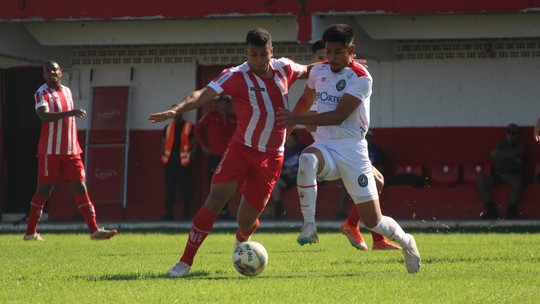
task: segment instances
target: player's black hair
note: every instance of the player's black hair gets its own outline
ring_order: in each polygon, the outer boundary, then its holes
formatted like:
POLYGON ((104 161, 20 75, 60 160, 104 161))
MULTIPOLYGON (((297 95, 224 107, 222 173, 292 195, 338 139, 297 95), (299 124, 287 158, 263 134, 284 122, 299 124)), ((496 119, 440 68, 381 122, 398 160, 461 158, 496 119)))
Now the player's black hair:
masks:
POLYGON ((313 43, 311 47, 312 53, 316 53, 317 51, 325 48, 325 46, 322 40, 323 39, 319 39, 314 42, 313 43))
POLYGON ((329 42, 338 42, 343 43, 347 47, 351 45, 354 39, 354 31, 351 26, 344 24, 333 24, 326 29, 322 35, 322 39, 324 43, 329 42))
POLYGON ((272 39, 270 33, 266 30, 262 28, 256 28, 249 31, 248 32, 246 38, 246 44, 248 45, 261 46, 272 45, 272 39))

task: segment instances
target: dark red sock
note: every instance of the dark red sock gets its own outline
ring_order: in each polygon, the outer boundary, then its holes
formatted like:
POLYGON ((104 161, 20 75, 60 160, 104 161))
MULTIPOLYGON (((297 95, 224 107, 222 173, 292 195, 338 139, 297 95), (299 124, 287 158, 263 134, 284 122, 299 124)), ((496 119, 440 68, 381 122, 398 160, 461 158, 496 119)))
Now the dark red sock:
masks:
POLYGON ((191 227, 187 243, 180 261, 192 266, 194 258, 198 250, 207 236, 208 236, 218 215, 207 209, 204 204, 199 210, 195 216, 191 227))
POLYGON ((96 222, 96 218, 94 206, 91 202, 88 193, 83 193, 85 194, 76 195, 75 200, 81 213, 82 213, 90 233, 91 234, 98 230, 98 226, 96 222))
POLYGON ((250 237, 255 231, 259 226, 260 223, 258 218, 254 224, 252 228, 247 231, 243 231, 240 227, 238 227, 236 235, 236 239, 240 242, 244 242, 248 240, 250 237))
POLYGON ((30 203, 30 208, 27 226, 26 235, 34 234, 37 230, 37 226, 40 220, 43 210, 43 208, 46 202, 47 198, 45 198, 36 193, 35 192, 30 203))
POLYGON ((352 206, 347 219, 348 224, 352 227, 356 227, 359 225, 360 221, 360 216, 356 205, 354 203, 353 206, 352 206))

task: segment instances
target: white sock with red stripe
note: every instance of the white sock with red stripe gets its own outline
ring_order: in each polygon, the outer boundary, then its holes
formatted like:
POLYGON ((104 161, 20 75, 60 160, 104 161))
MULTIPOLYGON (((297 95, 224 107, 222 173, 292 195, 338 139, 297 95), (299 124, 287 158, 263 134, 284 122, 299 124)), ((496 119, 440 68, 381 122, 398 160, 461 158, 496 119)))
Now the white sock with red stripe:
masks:
POLYGON ((314 154, 308 153, 303 153, 299 159, 299 169, 297 177, 297 187, 299 195, 302 213, 305 223, 310 222, 315 223, 316 204, 317 194, 317 182, 316 178, 318 163, 318 159, 314 154))
POLYGON ((369 229, 380 234, 397 243, 401 245, 402 248, 409 248, 410 244, 410 235, 406 234, 399 224, 392 218, 383 215, 381 221, 374 227, 369 229))

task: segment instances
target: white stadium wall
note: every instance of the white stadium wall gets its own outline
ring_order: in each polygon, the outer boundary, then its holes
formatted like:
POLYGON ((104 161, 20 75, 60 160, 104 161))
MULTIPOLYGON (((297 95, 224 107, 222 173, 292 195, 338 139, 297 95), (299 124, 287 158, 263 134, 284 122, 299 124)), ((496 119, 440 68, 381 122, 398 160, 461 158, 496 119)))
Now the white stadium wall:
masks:
MULTIPOLYGON (((531 125, 540 114, 540 88, 537 84, 540 65, 538 58, 454 59, 376 61, 367 58, 370 71, 374 79, 374 89, 371 108, 372 126, 377 128, 404 127, 503 126, 512 121, 520 125, 531 125)), ((167 108, 194 89, 197 65, 193 63, 175 63, 124 65, 74 65, 66 70, 70 76, 69 81, 76 97, 81 93, 80 100, 75 100, 80 106, 89 108, 90 86, 107 86, 128 85, 132 87, 131 122, 130 129, 156 129, 156 125, 147 124, 147 114, 167 108), (90 69, 93 69, 93 80, 90 84, 90 69), (133 66, 133 80, 130 81, 130 71, 133 66)), ((290 100, 293 105, 304 88, 305 81, 298 81, 290 91, 290 100)), ((190 114, 187 119, 194 120, 194 114, 190 114)), ((85 130, 86 125, 82 123, 80 127, 85 130)))
MULTIPOLYGON (((111 65, 95 65, 91 66, 75 65, 68 69, 70 77, 69 84, 76 99, 75 103, 84 108, 89 109, 90 105, 91 87, 104 86, 131 86, 130 113, 130 129, 137 129, 142 130, 162 128, 160 124, 154 125, 150 124, 147 119, 149 114, 166 109, 176 103, 195 87, 196 64, 192 63, 173 63, 169 64, 111 65), (133 68, 133 79, 131 80, 131 68, 133 68), (90 79, 91 69, 93 78, 91 83, 90 79)), ((78 122, 81 131, 88 127, 89 120, 78 122)), ((195 112, 187 113, 185 118, 196 122, 195 112)))
POLYGON ((372 127, 425 127, 504 126, 511 122, 530 127, 540 115, 540 87, 537 83, 540 70, 540 58, 518 58, 516 59, 408 60, 377 63, 370 63, 369 67, 374 79, 374 89, 371 112, 372 127))

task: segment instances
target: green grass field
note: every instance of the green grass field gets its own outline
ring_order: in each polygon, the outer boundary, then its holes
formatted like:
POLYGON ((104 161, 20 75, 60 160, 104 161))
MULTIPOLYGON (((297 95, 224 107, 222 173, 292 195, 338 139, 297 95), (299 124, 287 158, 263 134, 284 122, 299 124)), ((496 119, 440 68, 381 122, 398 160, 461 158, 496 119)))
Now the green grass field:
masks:
MULTIPOLYGON (((276 230, 258 230, 252 239, 265 245, 269 255, 269 264, 263 273, 256 277, 244 277, 236 272, 231 261, 234 239, 234 230, 220 230, 211 234, 201 248, 188 278, 176 279, 168 278, 165 273, 177 260, 185 244, 188 232, 155 231, 147 232, 121 231, 117 237, 108 241, 90 241, 86 233, 43 232, 44 242, 22 242, 22 234, 6 233, 0 234, 0 303, 484 303, 540 303, 540 233, 518 232, 414 232, 422 258, 422 272, 412 275, 407 273, 401 251, 359 251, 350 246, 346 238, 336 231, 320 231, 320 244, 302 247, 296 244, 296 229, 276 230)), ((370 233, 366 231, 364 235, 371 244, 370 233)))

